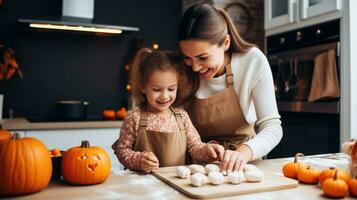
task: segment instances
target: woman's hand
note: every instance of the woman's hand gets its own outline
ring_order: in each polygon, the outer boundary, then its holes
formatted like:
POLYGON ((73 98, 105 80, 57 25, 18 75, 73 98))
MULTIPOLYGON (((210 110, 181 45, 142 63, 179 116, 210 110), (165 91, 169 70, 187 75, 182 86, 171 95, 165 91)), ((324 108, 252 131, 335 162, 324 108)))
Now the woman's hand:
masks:
POLYGON ((232 150, 226 150, 223 157, 221 165, 221 170, 223 174, 228 174, 233 171, 241 171, 245 165, 252 157, 252 152, 250 148, 246 145, 240 145, 238 149, 234 151, 232 150))
POLYGON ((151 152, 144 152, 144 153, 140 161, 140 165, 142 170, 146 172, 151 171, 154 169, 157 169, 159 166, 159 162, 156 156, 151 152))
POLYGON ((223 159, 224 153, 224 147, 218 144, 211 143, 207 143, 209 144, 206 144, 206 148, 207 156, 213 159, 213 160, 217 160, 221 161, 223 159))

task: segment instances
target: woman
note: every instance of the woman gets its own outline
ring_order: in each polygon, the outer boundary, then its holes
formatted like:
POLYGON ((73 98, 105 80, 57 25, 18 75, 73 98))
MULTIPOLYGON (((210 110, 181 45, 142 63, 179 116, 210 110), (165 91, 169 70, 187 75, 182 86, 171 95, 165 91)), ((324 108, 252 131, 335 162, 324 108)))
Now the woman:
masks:
POLYGON ((266 155, 278 144, 282 137, 282 130, 280 118, 276 104, 272 74, 269 64, 264 54, 257 48, 243 40, 239 35, 231 19, 225 11, 206 4, 198 4, 189 8, 182 17, 179 27, 178 35, 179 45, 186 64, 199 74, 200 84, 195 96, 186 107, 191 119, 204 141, 217 142, 225 146, 221 168, 223 173, 235 170, 241 170, 248 161, 258 159, 266 155))

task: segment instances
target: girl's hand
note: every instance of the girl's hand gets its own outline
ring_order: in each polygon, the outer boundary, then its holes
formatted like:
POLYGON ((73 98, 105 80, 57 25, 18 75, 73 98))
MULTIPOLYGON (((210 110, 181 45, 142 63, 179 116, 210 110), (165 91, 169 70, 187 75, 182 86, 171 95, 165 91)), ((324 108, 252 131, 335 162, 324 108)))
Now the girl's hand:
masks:
POLYGON ((234 151, 230 150, 226 150, 223 157, 221 165, 221 170, 223 174, 228 174, 233 171, 241 171, 245 165, 252 157, 252 152, 250 148, 246 145, 241 145, 238 149, 234 151))
POLYGON ((218 144, 214 144, 211 143, 207 144, 206 145, 207 153, 208 157, 212 158, 212 159, 221 161, 223 159, 224 153, 224 147, 218 144))
POLYGON ((159 166, 159 162, 156 156, 151 152, 144 152, 144 153, 140 161, 140 165, 142 170, 146 172, 151 171, 154 169, 157 169, 159 166))

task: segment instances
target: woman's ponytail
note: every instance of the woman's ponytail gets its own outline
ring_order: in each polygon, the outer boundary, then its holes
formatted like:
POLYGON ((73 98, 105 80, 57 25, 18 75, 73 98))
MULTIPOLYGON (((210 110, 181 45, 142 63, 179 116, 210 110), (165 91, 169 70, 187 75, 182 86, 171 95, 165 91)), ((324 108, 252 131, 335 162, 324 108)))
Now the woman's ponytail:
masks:
POLYGON ((254 45, 247 42, 241 37, 236 28, 231 18, 227 12, 224 9, 220 8, 216 8, 224 18, 227 24, 228 32, 231 38, 231 44, 229 48, 229 50, 230 52, 245 53, 249 50, 249 48, 254 46, 254 45))

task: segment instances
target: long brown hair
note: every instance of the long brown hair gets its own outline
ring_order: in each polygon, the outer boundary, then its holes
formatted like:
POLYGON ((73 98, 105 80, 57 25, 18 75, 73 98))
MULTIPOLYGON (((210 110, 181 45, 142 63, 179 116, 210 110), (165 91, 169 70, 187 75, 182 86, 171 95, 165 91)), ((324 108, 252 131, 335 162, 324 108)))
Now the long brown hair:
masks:
POLYGON ((134 105, 138 106, 142 106, 147 103, 146 96, 141 92, 141 88, 143 88, 148 81, 151 75, 157 70, 162 71, 173 71, 177 73, 178 79, 178 83, 177 94, 176 99, 173 105, 174 107, 180 106, 188 101, 193 95, 196 91, 198 87, 196 84, 198 78, 197 74, 192 71, 189 67, 185 66, 182 57, 178 54, 172 52, 166 51, 153 50, 148 48, 143 48, 138 51, 135 57, 132 66, 131 75, 132 91, 133 95, 134 105))
POLYGON ((228 33, 231 39, 231 43, 229 49, 228 48, 229 53, 235 52, 238 53, 244 53, 248 51, 253 45, 247 42, 241 37, 236 29, 234 24, 231 19, 228 13, 222 9, 218 8, 208 4, 195 4, 186 10, 180 21, 178 33, 178 41, 194 39, 206 41, 213 45, 217 44, 219 46, 223 45, 223 43, 228 33))

